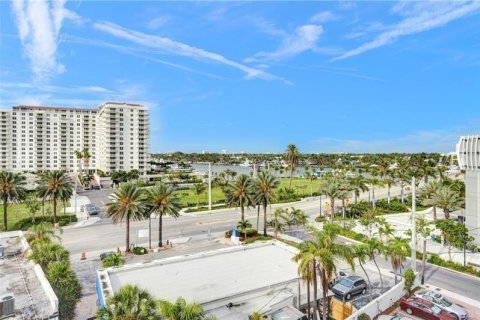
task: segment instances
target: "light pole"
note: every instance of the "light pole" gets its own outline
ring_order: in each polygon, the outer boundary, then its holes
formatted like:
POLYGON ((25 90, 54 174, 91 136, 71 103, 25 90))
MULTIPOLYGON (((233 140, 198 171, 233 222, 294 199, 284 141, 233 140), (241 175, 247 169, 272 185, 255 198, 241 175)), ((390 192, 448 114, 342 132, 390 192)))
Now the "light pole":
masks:
POLYGON ((323 214, 322 209, 322 195, 319 196, 320 202, 320 216, 324 215, 323 214))
POLYGON ((212 176, 211 169, 211 162, 209 162, 208 167, 208 189, 209 205, 209 209, 211 212, 212 208, 212 197, 211 180, 212 176))
POLYGON ((412 237, 411 264, 412 268, 416 273, 416 242, 417 238, 416 225, 416 190, 415 177, 412 177, 412 183, 411 187, 412 191, 412 237))

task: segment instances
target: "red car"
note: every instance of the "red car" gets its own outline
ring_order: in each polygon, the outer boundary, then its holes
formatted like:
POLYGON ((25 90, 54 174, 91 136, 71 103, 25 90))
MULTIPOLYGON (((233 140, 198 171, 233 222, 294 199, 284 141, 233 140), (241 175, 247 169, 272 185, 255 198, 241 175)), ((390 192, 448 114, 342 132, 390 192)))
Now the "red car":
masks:
POLYGON ((400 301, 400 305, 401 309, 406 311, 408 314, 417 316, 423 319, 434 320, 456 320, 456 318, 452 315, 446 311, 441 309, 429 301, 418 297, 413 296, 409 298, 402 298, 400 301))

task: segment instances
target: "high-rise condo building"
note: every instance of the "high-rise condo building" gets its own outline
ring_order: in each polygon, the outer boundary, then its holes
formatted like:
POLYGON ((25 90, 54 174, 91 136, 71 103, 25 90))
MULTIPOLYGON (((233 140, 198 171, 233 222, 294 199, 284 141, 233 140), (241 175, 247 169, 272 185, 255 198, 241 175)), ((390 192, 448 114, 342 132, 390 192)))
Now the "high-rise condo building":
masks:
POLYGON ((472 135, 470 136, 462 136, 457 145, 457 153, 459 165, 465 172, 465 185, 466 189, 465 206, 465 223, 470 233, 475 239, 475 244, 480 246, 480 135, 472 135))
POLYGON ((149 156, 149 125, 148 110, 144 105, 125 103, 108 102, 95 109, 50 107, 38 106, 15 106, 10 110, 0 110, 0 139, 1 143, 0 158, 0 169, 18 172, 60 169, 69 172, 75 172, 81 169, 90 171, 101 170, 107 174, 113 171, 123 170, 128 171, 135 169, 139 170, 141 175, 147 173, 147 164, 149 156), (90 157, 79 161, 74 153, 85 149, 89 151, 90 157))

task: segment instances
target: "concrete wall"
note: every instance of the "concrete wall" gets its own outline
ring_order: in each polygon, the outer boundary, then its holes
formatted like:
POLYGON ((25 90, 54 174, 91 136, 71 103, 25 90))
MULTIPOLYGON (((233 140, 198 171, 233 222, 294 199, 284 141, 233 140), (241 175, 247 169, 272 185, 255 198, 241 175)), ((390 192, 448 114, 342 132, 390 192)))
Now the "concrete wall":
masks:
POLYGON ((466 226, 469 230, 470 235, 475 238, 474 243, 480 246, 480 170, 466 169, 465 178, 466 190, 465 203, 466 201, 465 214, 466 221, 465 219, 466 226))
MULTIPOLYGON (((33 268, 36 275, 41 285, 44 292, 48 298, 50 303, 51 309, 52 307, 51 314, 59 315, 58 314, 58 307, 59 303, 58 299, 44 273, 39 264, 34 264, 33 268)), ((51 318, 49 319, 58 319, 58 315, 57 317, 51 318)))
POLYGON ((351 315, 351 316, 346 319, 351 320, 356 320, 360 315, 364 313, 370 316, 372 319, 379 314, 393 305, 398 300, 405 295, 404 286, 404 278, 402 281, 393 287, 388 291, 351 315))

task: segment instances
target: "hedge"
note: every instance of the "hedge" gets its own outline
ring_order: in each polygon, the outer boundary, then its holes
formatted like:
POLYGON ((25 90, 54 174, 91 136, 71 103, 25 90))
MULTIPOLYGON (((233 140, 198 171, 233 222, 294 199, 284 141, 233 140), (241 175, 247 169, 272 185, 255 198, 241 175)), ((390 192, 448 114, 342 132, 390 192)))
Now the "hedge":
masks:
MULTIPOLYGON (((13 226, 13 230, 28 230, 31 226, 39 224, 43 222, 52 223, 53 225, 54 220, 54 216, 41 216, 39 217, 35 217, 35 221, 33 222, 32 223, 32 218, 28 218, 22 219, 16 222, 13 226)), ((61 215, 57 216, 57 223, 59 223, 59 226, 64 226, 70 223, 71 222, 77 222, 78 220, 76 216, 77 215, 61 215)))

